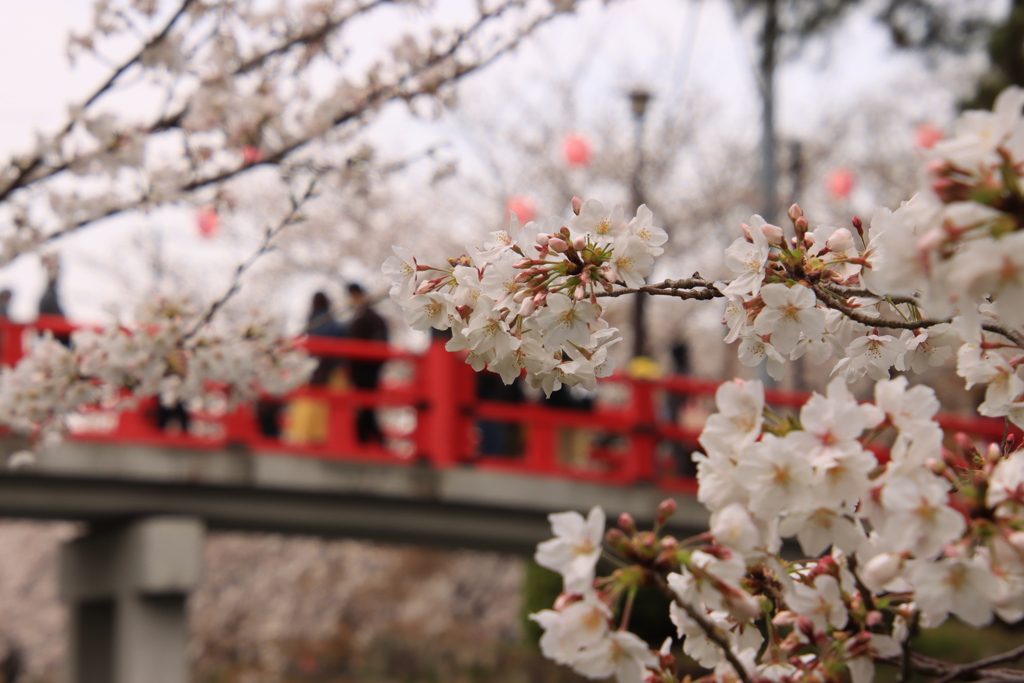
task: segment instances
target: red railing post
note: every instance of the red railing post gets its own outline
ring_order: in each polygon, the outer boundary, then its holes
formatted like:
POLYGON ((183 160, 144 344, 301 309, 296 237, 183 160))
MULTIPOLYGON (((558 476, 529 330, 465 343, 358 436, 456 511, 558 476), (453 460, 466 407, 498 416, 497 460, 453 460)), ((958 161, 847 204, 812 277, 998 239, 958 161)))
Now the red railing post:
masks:
POLYGON ((537 419, 533 419, 523 425, 527 432, 524 461, 529 472, 536 473, 551 473, 557 469, 555 440, 557 436, 557 425, 547 416, 543 415, 537 419))
POLYGON ((327 446, 332 453, 341 455, 354 453, 358 451, 360 447, 357 443, 355 423, 357 412, 362 405, 354 405, 351 393, 359 391, 353 387, 346 387, 345 393, 331 388, 328 400, 329 409, 327 446))
POLYGON ((445 340, 433 340, 428 349, 419 359, 418 380, 422 403, 418 410, 417 441, 419 455, 438 467, 452 466, 468 459, 472 422, 471 405, 475 395, 475 377, 471 368, 456 354, 445 351, 445 340))
POLYGON ((655 455, 658 444, 656 426, 655 383, 647 380, 632 380, 631 385, 630 421, 631 425, 630 437, 630 446, 623 471, 624 483, 634 483, 638 481, 652 481, 655 476, 655 455))
POLYGON ((20 360, 23 354, 23 337, 25 326, 14 323, 4 318, 0 318, 0 362, 3 366, 12 367, 20 360))
POLYGON ((236 407, 222 417, 225 443, 231 447, 248 446, 254 437, 260 433, 259 426, 257 421, 253 404, 245 404, 236 407))

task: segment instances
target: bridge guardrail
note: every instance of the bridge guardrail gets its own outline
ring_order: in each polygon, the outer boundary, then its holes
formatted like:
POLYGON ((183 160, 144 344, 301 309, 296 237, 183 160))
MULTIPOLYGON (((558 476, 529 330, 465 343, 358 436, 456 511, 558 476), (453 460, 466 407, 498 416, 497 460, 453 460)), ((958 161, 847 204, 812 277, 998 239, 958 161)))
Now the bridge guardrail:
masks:
MULTIPOLYGON (((401 464, 424 462, 439 468, 465 466, 624 485, 649 483, 670 491, 692 493, 697 489, 688 453, 698 449, 697 439, 705 416, 714 411, 713 398, 721 380, 676 375, 657 380, 636 380, 619 373, 600 382, 617 400, 598 399, 590 410, 577 410, 532 402, 506 403, 476 397, 476 375, 458 355, 446 352, 443 341, 434 341, 423 354, 415 354, 374 341, 310 337, 298 340, 313 356, 347 362, 374 361, 404 364, 401 379, 386 381, 377 391, 306 386, 281 399, 266 399, 269 404, 293 405, 302 398, 326 406, 327 428, 323 439, 315 443, 296 443, 262 433, 255 405, 244 405, 232 411, 191 411, 197 429, 189 434, 161 430, 153 416, 156 400, 142 401, 137 407, 117 413, 86 415, 70 437, 75 439, 201 450, 238 449, 316 458, 401 464), (402 424, 391 428, 387 445, 358 442, 355 427, 357 410, 367 407, 400 413, 402 424), (492 425, 504 425, 510 438, 507 453, 481 454, 478 433, 492 425)), ((49 330, 58 338, 69 336, 77 327, 58 317, 44 316, 32 324, 19 324, 0 319, 0 364, 11 365, 22 357, 27 333, 49 330)), ((938 420, 943 427, 994 442, 1004 437, 1002 420, 944 413, 938 420)), ((766 390, 767 404, 796 411, 810 393, 770 388, 766 390)), ((874 448, 884 458, 884 445, 874 448)))

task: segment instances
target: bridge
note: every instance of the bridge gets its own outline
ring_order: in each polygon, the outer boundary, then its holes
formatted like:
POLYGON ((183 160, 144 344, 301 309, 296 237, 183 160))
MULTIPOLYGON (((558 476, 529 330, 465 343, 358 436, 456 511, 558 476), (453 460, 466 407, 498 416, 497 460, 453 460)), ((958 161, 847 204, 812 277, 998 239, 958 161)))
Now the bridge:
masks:
MULTIPOLYGON (((206 529, 300 533, 527 554, 550 534, 547 513, 602 504, 611 519, 625 511, 649 525, 660 500, 674 495, 680 508, 669 530, 683 536, 706 529, 707 512, 694 499, 696 484, 687 461, 720 381, 680 376, 638 381, 619 374, 604 381, 593 405, 555 407, 538 402, 494 400, 468 365, 437 342, 418 355, 375 342, 311 337, 301 342, 315 356, 338 363, 387 362, 389 370, 378 390, 305 386, 279 404, 315 403, 326 416, 325 431, 314 438, 279 433, 275 401, 189 414, 189 433, 160 428, 152 401, 123 412, 94 410, 75 418, 69 438, 57 447, 43 450, 31 467, 0 472, 0 516, 85 521, 88 531, 63 547, 61 592, 70 609, 70 670, 73 683, 178 683, 187 680, 185 598, 199 581, 202 538, 206 529), (385 443, 360 443, 356 428, 357 413, 370 408, 385 416, 385 443), (690 411, 697 419, 681 427, 677 414, 690 411)), ((73 328, 61 319, 42 319, 29 326, 0 321, 0 363, 15 364, 32 334, 43 329, 65 337, 73 328)), ((1002 421, 943 415, 943 427, 995 440, 1003 436, 1002 421)), ((806 393, 768 389, 768 403, 793 410, 807 399, 806 393)), ((0 441, 8 454, 25 446, 16 436, 0 441)))

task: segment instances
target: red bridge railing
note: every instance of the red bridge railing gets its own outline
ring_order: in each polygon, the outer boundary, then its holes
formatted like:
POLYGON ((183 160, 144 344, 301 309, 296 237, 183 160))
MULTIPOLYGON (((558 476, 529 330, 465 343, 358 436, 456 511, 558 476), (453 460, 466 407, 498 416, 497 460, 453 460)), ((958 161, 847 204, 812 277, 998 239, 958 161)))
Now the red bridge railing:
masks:
MULTIPOLYGON (((300 342, 315 357, 347 363, 373 361, 388 364, 380 385, 374 390, 307 386, 284 398, 236 408, 189 411, 190 432, 168 431, 157 426, 155 400, 146 401, 127 411, 89 411, 71 420, 71 439, 201 450, 231 449, 325 459, 402 464, 425 462, 436 468, 464 466, 623 485, 650 484, 672 491, 693 492, 697 489, 689 454, 698 448, 697 439, 707 415, 714 412, 714 393, 722 381, 677 375, 650 382, 617 375, 601 381, 597 396, 587 408, 554 407, 538 401, 504 402, 478 396, 476 373, 457 355, 445 351, 443 341, 434 342, 423 354, 415 354, 373 341, 308 337, 300 342), (302 401, 317 403, 326 414, 326 430, 316 441, 289 434, 288 413, 302 401), (357 413, 366 407, 378 411, 387 438, 384 443, 359 443, 356 428, 357 413), (272 435, 260 421, 259 410, 276 412, 284 428, 281 435, 272 435), (486 434, 498 430, 500 448, 483 448, 486 434)), ((49 329, 58 338, 69 336, 75 327, 60 318, 43 317, 28 326, 0 320, 0 364, 16 364, 32 334, 49 329)), ((943 427, 994 442, 1004 437, 1002 420, 944 413, 939 420, 943 427)), ((794 412, 807 400, 808 392, 766 389, 768 404, 794 412)))

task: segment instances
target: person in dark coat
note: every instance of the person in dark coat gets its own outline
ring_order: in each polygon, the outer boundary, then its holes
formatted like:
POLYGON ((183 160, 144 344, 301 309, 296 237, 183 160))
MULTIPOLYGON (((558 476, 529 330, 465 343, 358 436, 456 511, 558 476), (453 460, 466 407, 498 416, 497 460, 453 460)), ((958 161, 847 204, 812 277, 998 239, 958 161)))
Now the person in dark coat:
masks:
MULTIPOLYGON (((388 341, 388 327, 383 317, 375 311, 361 286, 352 282, 348 287, 348 291, 354 311, 354 316, 349 325, 349 336, 353 338, 380 341, 388 341)), ((379 361, 368 361, 360 360, 350 362, 350 375, 353 386, 361 390, 372 390, 377 388, 383 364, 379 361)), ((371 407, 364 407, 358 411, 356 421, 357 437, 360 443, 376 442, 383 443, 383 434, 378 422, 375 410, 371 407)))
POLYGON ((47 278, 47 287, 40 300, 38 314, 41 315, 52 315, 66 317, 61 305, 58 290, 58 281, 60 269, 58 257, 54 254, 48 254, 41 259, 46 270, 47 278))

